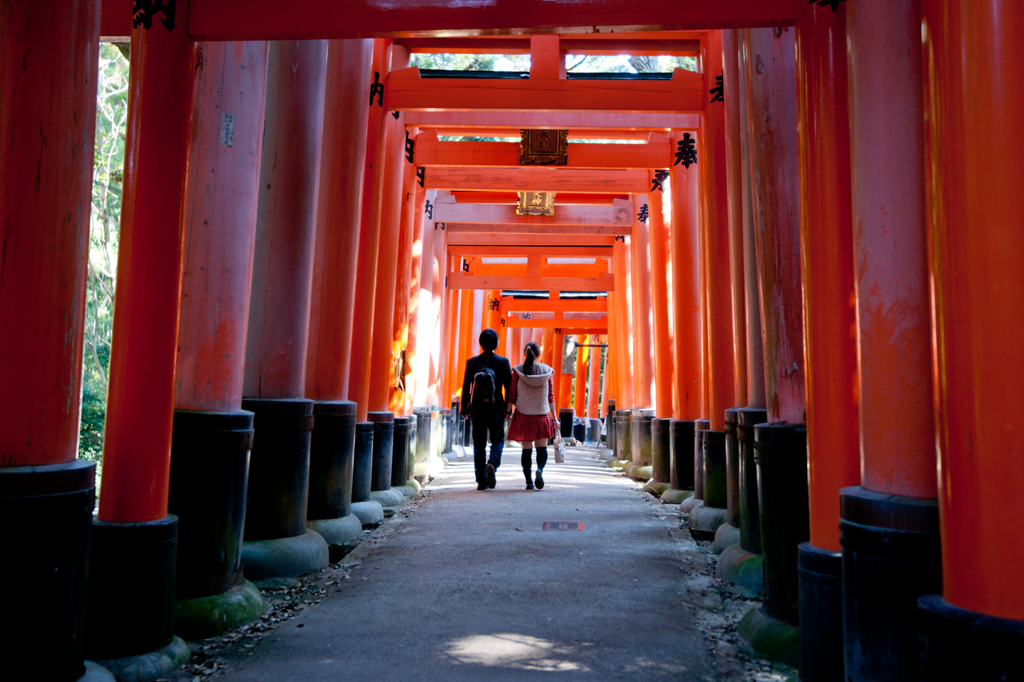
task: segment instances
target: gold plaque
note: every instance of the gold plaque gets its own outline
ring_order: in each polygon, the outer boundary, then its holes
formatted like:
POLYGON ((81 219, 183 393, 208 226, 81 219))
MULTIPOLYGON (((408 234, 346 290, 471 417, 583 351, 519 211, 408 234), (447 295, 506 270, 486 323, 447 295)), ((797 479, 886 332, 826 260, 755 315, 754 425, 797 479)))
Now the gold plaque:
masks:
POLYGON ((520 158, 520 165, 567 165, 567 136, 568 130, 546 129, 521 129, 520 158))
POLYGON ((554 216, 554 204, 555 192, 541 192, 527 191, 525 192, 518 192, 518 202, 516 211, 517 215, 554 216))

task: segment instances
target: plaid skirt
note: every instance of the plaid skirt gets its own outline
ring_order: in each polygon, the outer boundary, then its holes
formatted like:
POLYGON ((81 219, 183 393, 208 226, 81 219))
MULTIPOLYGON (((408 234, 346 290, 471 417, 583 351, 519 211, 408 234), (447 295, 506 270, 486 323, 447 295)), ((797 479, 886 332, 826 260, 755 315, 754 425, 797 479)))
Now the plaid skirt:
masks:
POLYGON ((506 439, 518 442, 530 442, 541 439, 550 439, 554 437, 555 431, 553 421, 549 414, 537 415, 526 415, 517 411, 513 414, 506 439))

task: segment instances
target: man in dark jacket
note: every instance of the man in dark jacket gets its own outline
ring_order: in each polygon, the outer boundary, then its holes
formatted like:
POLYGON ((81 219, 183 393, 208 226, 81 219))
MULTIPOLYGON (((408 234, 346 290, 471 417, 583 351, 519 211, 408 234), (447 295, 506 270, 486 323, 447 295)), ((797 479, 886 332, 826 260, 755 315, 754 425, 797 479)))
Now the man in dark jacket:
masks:
POLYGON ((462 389, 462 415, 472 418, 475 472, 479 490, 496 487, 495 472, 500 465, 504 442, 504 414, 511 383, 511 367, 508 359, 493 352, 498 347, 498 334, 492 329, 483 329, 479 337, 481 353, 467 360, 462 389), (493 373, 493 396, 472 396, 474 383, 486 384, 490 378, 482 376, 480 382, 475 382, 477 374, 488 367, 493 373), (485 463, 488 433, 491 440, 490 460, 485 463))

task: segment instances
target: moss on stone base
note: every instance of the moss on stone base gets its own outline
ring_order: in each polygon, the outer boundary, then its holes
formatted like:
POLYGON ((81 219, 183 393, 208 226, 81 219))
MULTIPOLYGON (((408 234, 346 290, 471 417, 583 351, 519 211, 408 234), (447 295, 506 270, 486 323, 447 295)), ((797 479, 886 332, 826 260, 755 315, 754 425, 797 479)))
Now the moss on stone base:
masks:
POLYGON ((737 631, 744 643, 765 658, 795 666, 799 665, 799 648, 800 640, 798 627, 773 618, 765 614, 761 607, 755 607, 748 612, 739 623, 737 631))
POLYGON ((265 602, 260 592, 252 582, 246 581, 222 594, 205 597, 176 601, 174 607, 174 630, 177 635, 187 640, 202 639, 218 635, 258 619, 265 609, 265 602))
POLYGON ((645 485, 645 490, 655 496, 659 497, 670 488, 670 484, 663 482, 656 482, 652 480, 645 485))

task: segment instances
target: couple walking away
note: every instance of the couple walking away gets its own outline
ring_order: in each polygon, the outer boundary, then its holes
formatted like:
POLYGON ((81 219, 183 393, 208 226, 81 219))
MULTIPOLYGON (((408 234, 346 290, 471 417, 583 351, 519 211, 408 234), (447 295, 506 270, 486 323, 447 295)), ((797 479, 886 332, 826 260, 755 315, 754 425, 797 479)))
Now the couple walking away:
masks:
POLYGON ((540 345, 531 341, 525 345, 523 364, 511 367, 507 358, 494 354, 498 344, 498 333, 491 329, 484 329, 478 338, 482 353, 467 360, 462 390, 463 403, 462 414, 472 419, 475 471, 478 491, 496 487, 495 472, 499 468, 504 444, 504 420, 511 416, 508 438, 521 444, 523 449, 522 464, 527 490, 542 489, 544 485, 542 472, 547 460, 547 443, 554 437, 557 415, 555 406, 552 368, 535 360, 540 354, 540 345), (532 456, 536 448, 537 471, 535 479, 532 473, 532 456), (488 434, 491 440, 490 460, 486 460, 486 447, 488 434))

